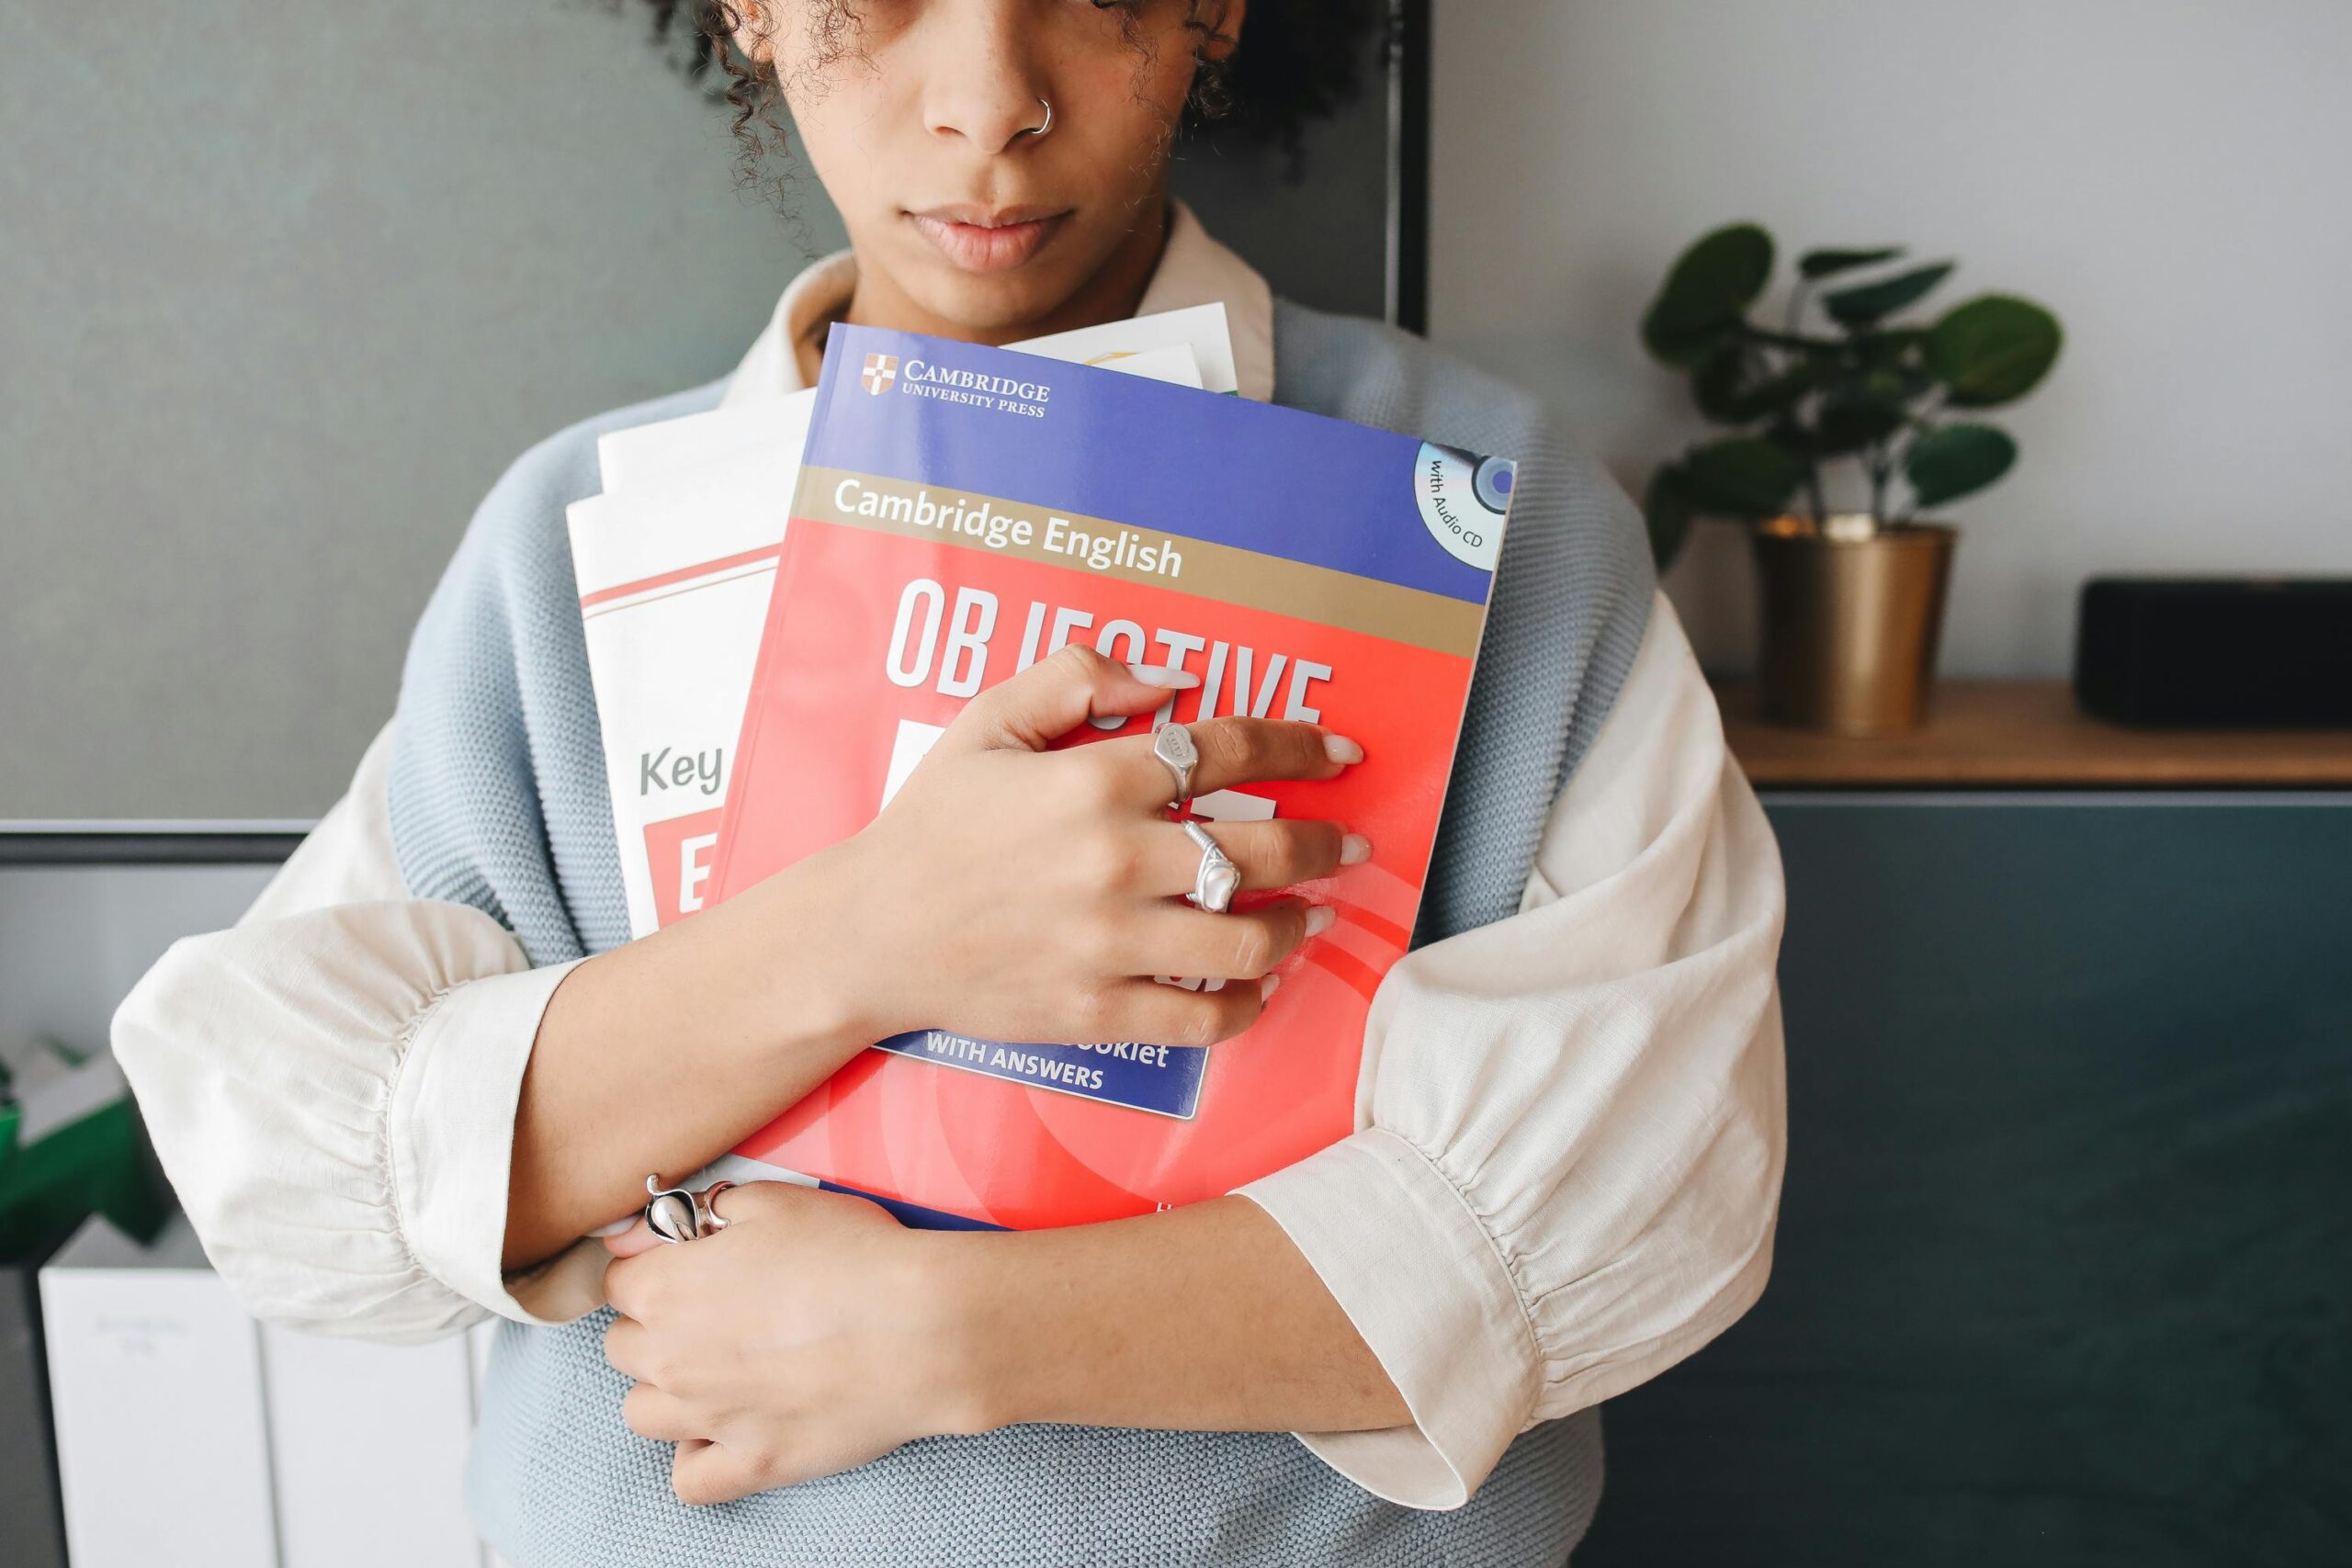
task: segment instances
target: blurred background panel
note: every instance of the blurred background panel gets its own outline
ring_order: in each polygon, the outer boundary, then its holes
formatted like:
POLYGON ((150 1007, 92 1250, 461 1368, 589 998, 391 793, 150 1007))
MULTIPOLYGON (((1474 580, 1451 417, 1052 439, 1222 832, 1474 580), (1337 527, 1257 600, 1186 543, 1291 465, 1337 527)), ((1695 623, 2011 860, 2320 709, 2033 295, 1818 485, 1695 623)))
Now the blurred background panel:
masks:
MULTIPOLYGON (((583 417, 729 372, 799 265, 843 239, 814 178, 797 183, 788 220, 735 188, 727 116, 670 68, 634 7, 576 0, 426 0, 388 8, 172 0, 130 8, 14 0, 0 17, 0 818, 305 818, 330 806, 392 703, 407 634, 474 507, 504 467, 534 442, 583 417)), ((1389 101, 1374 43, 1360 102, 1309 139, 1297 186, 1279 159, 1203 146, 1187 154, 1179 188, 1286 294, 1333 309, 1381 315, 1390 297, 1389 101)))
MULTIPOLYGON (((2352 6, 2336 0, 1452 0, 1437 7, 1430 173, 1430 332, 1437 340, 1552 396, 1635 494, 1658 461, 1705 433, 1684 383, 1645 355, 1634 326, 1675 255, 1702 231, 1741 219, 1764 223, 1781 242, 1783 285, 1795 252, 1816 246, 1907 243, 1922 261, 1959 257, 1942 303, 1996 289, 2041 300, 2064 321, 2069 339, 2053 375, 2028 401, 1997 416, 2024 448, 2014 475, 1955 512, 1963 529, 1945 624, 1943 671, 1955 677, 2052 677, 2068 671, 2077 588, 2093 572, 2352 573, 2352 515, 2341 478, 2352 372, 2352 205, 2338 195, 2352 139, 2352 6)), ((1717 525, 1698 530, 1668 585, 1711 668, 1747 669, 1754 644, 1755 596, 1746 540, 1717 525)))
POLYGON ((2352 962, 2352 931, 2338 916, 2352 834, 2346 795, 1780 793, 1765 796, 1787 869, 1791 917, 1781 954, 1791 1144, 1770 1284, 1755 1308, 1697 1357, 1607 1404, 1608 1492, 1574 1568, 1804 1564, 1805 1568, 2316 1568, 2352 1561, 2352 999, 2337 978, 2352 962))

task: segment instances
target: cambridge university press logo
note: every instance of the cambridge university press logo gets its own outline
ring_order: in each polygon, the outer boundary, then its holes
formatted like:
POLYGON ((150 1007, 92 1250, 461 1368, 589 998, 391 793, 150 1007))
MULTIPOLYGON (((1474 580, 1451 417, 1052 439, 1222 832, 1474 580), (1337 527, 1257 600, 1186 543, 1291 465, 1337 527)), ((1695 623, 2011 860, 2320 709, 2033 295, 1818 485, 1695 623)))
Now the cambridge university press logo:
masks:
POLYGON ((894 354, 868 353, 865 357, 860 382, 869 393, 878 396, 887 390, 897 378, 899 359, 894 354))

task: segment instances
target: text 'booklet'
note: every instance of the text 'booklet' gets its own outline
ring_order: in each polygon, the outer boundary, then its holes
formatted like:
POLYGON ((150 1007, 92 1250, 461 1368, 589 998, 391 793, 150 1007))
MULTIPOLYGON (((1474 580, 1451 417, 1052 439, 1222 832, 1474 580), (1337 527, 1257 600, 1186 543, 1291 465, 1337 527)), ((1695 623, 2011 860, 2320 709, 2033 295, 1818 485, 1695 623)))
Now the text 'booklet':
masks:
MULTIPOLYGON (((1511 465, 1358 424, 975 345, 876 329, 836 326, 827 347, 725 806, 711 892, 728 897, 871 821, 969 698, 1075 639, 1125 660, 1182 667, 1203 680, 1157 714, 1080 733, 1079 744, 1230 713, 1314 721, 1362 741, 1367 759, 1334 781, 1258 784, 1200 797, 1193 809, 1206 818, 1323 817, 1369 836, 1374 857, 1308 891, 1337 908, 1338 924, 1306 946, 1255 1028, 1211 1048, 988 1041, 927 1029, 881 1042, 737 1149, 739 1156, 882 1199, 915 1223, 1040 1227, 1132 1215, 1208 1198, 1302 1158, 1351 1130, 1365 1016, 1375 987, 1408 945, 1453 755, 1511 491, 1511 465)), ((1008 867, 1007 897, 1022 897, 1018 867, 1008 867)))

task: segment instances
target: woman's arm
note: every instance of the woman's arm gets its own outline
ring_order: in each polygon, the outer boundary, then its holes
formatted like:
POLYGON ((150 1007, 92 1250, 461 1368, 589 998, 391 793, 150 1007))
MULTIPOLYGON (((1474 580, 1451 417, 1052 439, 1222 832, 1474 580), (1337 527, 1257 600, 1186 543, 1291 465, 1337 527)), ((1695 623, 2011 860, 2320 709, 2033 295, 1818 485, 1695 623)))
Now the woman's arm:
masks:
MULTIPOLYGON (((580 965, 555 993, 540 1026, 516 1111, 506 1262, 525 1265, 644 1201, 644 1173, 695 1171, 806 1095, 864 1045, 912 1029, 935 1026, 986 1038, 1211 1043, 1254 1022, 1264 997, 1256 983, 1199 992, 1154 984, 1141 973, 1161 964, 1182 974, 1257 981, 1310 935, 1306 906, 1295 898, 1222 915, 1174 905, 1200 854, 1161 812, 1171 781, 1142 736, 1051 752, 1048 744, 1091 720, 1146 714, 1194 677, 1130 667, 1075 644, 971 700, 872 825, 696 918, 580 965)), ((1266 780, 1334 775, 1354 749, 1312 726, 1227 716, 1192 727, 1204 752, 1195 781, 1201 792, 1266 780)), ((1329 874, 1351 851, 1327 822, 1225 825, 1216 829, 1250 888, 1272 888, 1329 874)))
POLYGON ((916 1435, 1024 1421, 1297 1431, 1333 1466, 1379 1495, 1421 1507, 1459 1505, 1523 1427, 1619 1393, 1698 1348, 1753 1303, 1768 1269, 1784 1138, 1775 961, 1783 893, 1769 829, 1723 746, 1719 720, 1670 611, 1661 603, 1611 717, 1553 812, 1521 915, 1415 952, 1389 975, 1366 1028, 1369 1125, 1348 1140, 1225 1199, 1132 1221, 1011 1235, 904 1233, 854 1200, 780 1189, 725 1194, 721 1212, 750 1222, 683 1247, 650 1247, 640 1229, 613 1242, 611 1359, 641 1384, 628 1406, 636 1430, 678 1440, 681 1495, 711 1501, 852 1464, 916 1435))
POLYGON ((675 1179, 706 1165, 815 1088, 878 1034, 859 999, 856 955, 843 942, 841 916, 860 896, 845 856, 820 852, 732 901, 576 966, 554 991, 539 1021, 514 1107, 503 1261, 508 1269, 529 1268, 644 1203, 647 1173, 675 1179))
POLYGON ((558 1254, 587 1230, 626 1216, 642 1203, 644 1172, 693 1170, 811 1087, 866 1042, 846 1020, 822 922, 811 918, 836 895, 814 861, 784 876, 756 908, 712 911, 709 941, 694 923, 594 963, 533 968, 509 932, 476 908, 408 896, 392 850, 385 799, 390 728, 370 746, 346 792, 232 929, 176 942, 119 1009, 112 1037, 167 1172, 221 1274, 255 1314, 322 1331, 411 1339, 457 1328, 494 1311, 533 1322, 578 1315, 601 1301, 601 1253, 558 1254))
POLYGON ((590 1304, 601 1290, 601 1258, 566 1281, 531 1280, 512 1296, 497 1269, 507 1147, 515 1085, 548 995, 570 971, 564 964, 536 971, 510 931, 479 908, 409 896, 393 852, 386 807, 390 728, 368 748, 346 794, 322 819, 234 928, 177 942, 129 994, 113 1019, 112 1040, 165 1171, 220 1276, 254 1314, 317 1331, 409 1341, 458 1329, 495 1311, 527 1320, 565 1314, 563 1291, 590 1304))
MULTIPOLYGON (((1152 984, 1136 972, 1170 961, 1190 973, 1257 979, 1312 931, 1296 899, 1222 917, 1170 906, 1198 854, 1154 808, 1169 784, 1147 740, 1036 754, 1088 716, 1144 712, 1166 700, 1168 683, 1074 647, 976 699, 874 826, 719 908, 597 958, 534 969, 511 932, 478 908, 406 896, 386 816, 386 739, 372 748, 348 794, 236 929, 176 943, 119 1010, 114 1037, 172 1179, 222 1274, 255 1314, 329 1331, 403 1339, 448 1331, 492 1311, 531 1322, 578 1316, 602 1300, 601 1256, 574 1239, 641 1204, 643 1174, 691 1172, 785 1109, 871 1040, 933 1022, 1006 1038, 1145 1039, 1203 1044, 1245 1029, 1263 1001, 1254 984, 1202 994, 1152 984), (1026 898, 1002 897, 1006 866, 1028 866, 1026 898)), ((1222 718, 1203 726, 1202 788, 1337 773, 1352 749, 1310 726, 1222 718)), ((1249 887, 1321 877, 1362 850, 1327 823, 1219 826, 1249 887)))

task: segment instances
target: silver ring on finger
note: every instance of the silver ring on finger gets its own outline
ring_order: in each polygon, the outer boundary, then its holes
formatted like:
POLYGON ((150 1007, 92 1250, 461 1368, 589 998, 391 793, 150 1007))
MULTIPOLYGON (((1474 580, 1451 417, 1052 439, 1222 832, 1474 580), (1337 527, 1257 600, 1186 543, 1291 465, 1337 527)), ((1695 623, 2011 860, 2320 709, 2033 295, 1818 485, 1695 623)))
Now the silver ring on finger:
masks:
POLYGON ((682 1187, 663 1188, 657 1173, 645 1179, 649 1199, 641 1213, 650 1231, 662 1242, 674 1244, 697 1238, 703 1233, 702 1207, 697 1195, 682 1187))
POLYGON ((715 1201, 719 1193, 737 1185, 733 1180, 720 1179, 711 1184, 695 1195, 694 1202, 699 1226, 698 1235, 713 1234, 727 1227, 731 1222, 716 1212, 715 1201))
POLYGON ((1192 781, 1199 758, 1198 750, 1185 725, 1170 722, 1162 724, 1154 733, 1153 755, 1170 770, 1174 793, 1170 802, 1172 807, 1182 809, 1193 796, 1192 781))
POLYGON ((1215 913, 1226 913, 1241 879, 1239 870, 1216 841, 1198 822, 1188 819, 1178 824, 1201 851, 1201 859, 1196 871, 1193 889, 1184 897, 1197 907, 1215 913))
POLYGON ((658 1174, 647 1177, 649 1198, 642 1213, 650 1231, 662 1242, 673 1244, 693 1240, 725 1228, 731 1222, 718 1214, 713 1204, 718 1194, 736 1185, 732 1180, 720 1179, 696 1193, 682 1187, 662 1188, 658 1174))

